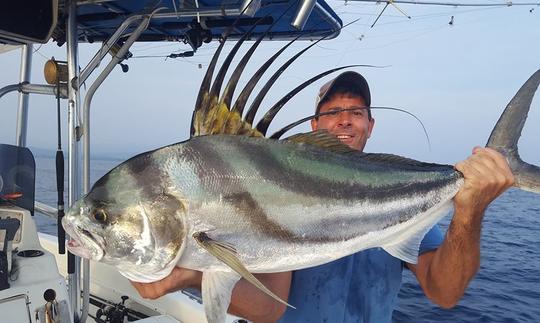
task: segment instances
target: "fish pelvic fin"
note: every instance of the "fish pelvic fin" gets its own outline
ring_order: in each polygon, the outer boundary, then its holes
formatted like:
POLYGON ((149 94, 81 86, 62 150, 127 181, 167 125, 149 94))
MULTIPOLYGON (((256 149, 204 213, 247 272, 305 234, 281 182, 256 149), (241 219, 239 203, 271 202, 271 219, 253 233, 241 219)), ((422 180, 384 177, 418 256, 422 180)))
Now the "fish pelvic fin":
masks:
MULTIPOLYGON (((289 304, 271 291, 249 272, 238 258, 236 250, 232 245, 214 240, 208 236, 205 232, 195 232, 193 237, 199 245, 219 260, 227 265, 243 278, 268 295, 277 301, 289 307, 296 308, 289 304)), ((229 301, 230 299, 230 293, 229 295, 229 301)), ((233 283, 231 290, 234 285, 233 283)))
POLYGON ((497 150, 507 158, 515 179, 515 186, 521 189, 533 192, 540 194, 540 167, 525 162, 520 158, 517 144, 522 132, 534 95, 540 84, 540 70, 538 70, 526 81, 506 107, 495 126, 489 138, 486 146, 497 150))

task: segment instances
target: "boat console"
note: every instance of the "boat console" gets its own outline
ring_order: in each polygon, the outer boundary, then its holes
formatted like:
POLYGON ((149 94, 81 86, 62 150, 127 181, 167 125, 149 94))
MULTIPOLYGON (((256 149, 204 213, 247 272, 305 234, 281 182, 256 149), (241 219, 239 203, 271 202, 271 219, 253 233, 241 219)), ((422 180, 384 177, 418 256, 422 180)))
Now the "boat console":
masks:
POLYGON ((59 273, 55 258, 51 253, 42 248, 33 217, 34 183, 35 169, 33 156, 28 149, 9 145, 0 145, 0 322, 72 322, 68 302, 68 294, 65 280, 59 273))

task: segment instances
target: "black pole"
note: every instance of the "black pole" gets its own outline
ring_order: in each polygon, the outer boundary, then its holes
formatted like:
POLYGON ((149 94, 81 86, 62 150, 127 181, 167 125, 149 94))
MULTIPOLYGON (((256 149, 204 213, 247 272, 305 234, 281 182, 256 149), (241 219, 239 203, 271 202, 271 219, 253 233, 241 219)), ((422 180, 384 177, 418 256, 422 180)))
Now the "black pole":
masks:
POLYGON ((67 273, 70 274, 74 274, 75 272, 75 257, 72 253, 68 251, 67 256, 67 273))
POLYGON ((59 254, 65 254, 65 242, 66 236, 65 231, 62 225, 62 220, 65 214, 64 209, 64 156, 62 150, 58 150, 56 153, 56 171, 57 183, 58 203, 57 224, 58 242, 58 246, 59 254))
POLYGON ((64 209, 64 174, 65 170, 64 165, 64 157, 61 145, 61 126, 60 103, 60 78, 57 74, 57 91, 56 95, 57 101, 57 119, 58 141, 58 146, 56 154, 56 168, 57 190, 57 197, 58 201, 57 206, 57 226, 58 248, 59 254, 65 254, 65 231, 62 225, 62 220, 65 214, 64 209))

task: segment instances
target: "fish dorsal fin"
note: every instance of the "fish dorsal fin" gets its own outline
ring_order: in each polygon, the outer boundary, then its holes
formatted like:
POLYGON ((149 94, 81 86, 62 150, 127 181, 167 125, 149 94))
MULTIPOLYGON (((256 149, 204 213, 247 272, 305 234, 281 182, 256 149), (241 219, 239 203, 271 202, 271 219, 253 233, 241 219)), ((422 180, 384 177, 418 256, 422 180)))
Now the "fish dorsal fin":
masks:
POLYGON ((210 108, 207 110, 200 110, 196 111, 194 116, 195 130, 192 136, 211 135, 222 134, 241 135, 255 137, 263 137, 262 133, 252 127, 249 123, 242 119, 241 115, 236 111, 230 111, 228 107, 224 104, 219 102, 214 98, 210 108))
POLYGON ((358 157, 365 161, 383 163, 388 167, 393 167, 393 166, 401 168, 406 167, 424 169, 431 169, 435 168, 440 169, 453 169, 453 166, 449 165, 430 163, 424 162, 409 158, 397 155, 392 154, 378 153, 363 153, 358 157))
POLYGON ((326 149, 333 152, 345 154, 354 153, 359 153, 358 151, 351 148, 345 144, 344 144, 337 138, 326 130, 317 130, 312 132, 296 134, 284 139, 283 140, 300 144, 306 144, 315 146, 326 149))

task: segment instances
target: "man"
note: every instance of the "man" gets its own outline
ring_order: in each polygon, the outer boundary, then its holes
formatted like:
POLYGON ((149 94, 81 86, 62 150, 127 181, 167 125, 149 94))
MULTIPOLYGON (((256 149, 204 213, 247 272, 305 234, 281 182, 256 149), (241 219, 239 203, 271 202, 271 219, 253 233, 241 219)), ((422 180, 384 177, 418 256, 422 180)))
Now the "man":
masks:
MULTIPOLYGON (((281 322, 390 322, 400 284, 403 264, 413 272, 427 297, 441 306, 447 308, 454 306, 462 296, 468 284, 479 268, 479 246, 481 225, 483 214, 489 203, 512 185, 514 180, 505 158, 496 151, 486 148, 474 148, 472 156, 456 165, 456 169, 462 172, 465 179, 464 184, 454 199, 454 215, 445 237, 436 226, 427 233, 421 245, 417 264, 404 264, 381 249, 377 248, 366 250, 323 265, 294 272, 259 274, 255 276, 279 296, 298 308, 289 309, 270 298, 244 280, 238 282, 233 291, 229 312, 257 322, 273 322, 281 318, 281 322)), ((323 86, 319 93, 316 106, 317 113, 337 112, 315 118, 311 123, 313 130, 325 129, 353 149, 362 151, 373 129, 375 121, 370 113, 371 96, 367 82, 359 73, 345 72, 323 86), (365 108, 352 111, 338 111, 352 108, 365 108)), ((161 281, 149 284, 133 283, 141 295, 148 298, 156 298, 172 291, 187 287, 200 287, 201 272, 177 268, 170 276, 161 281)))

